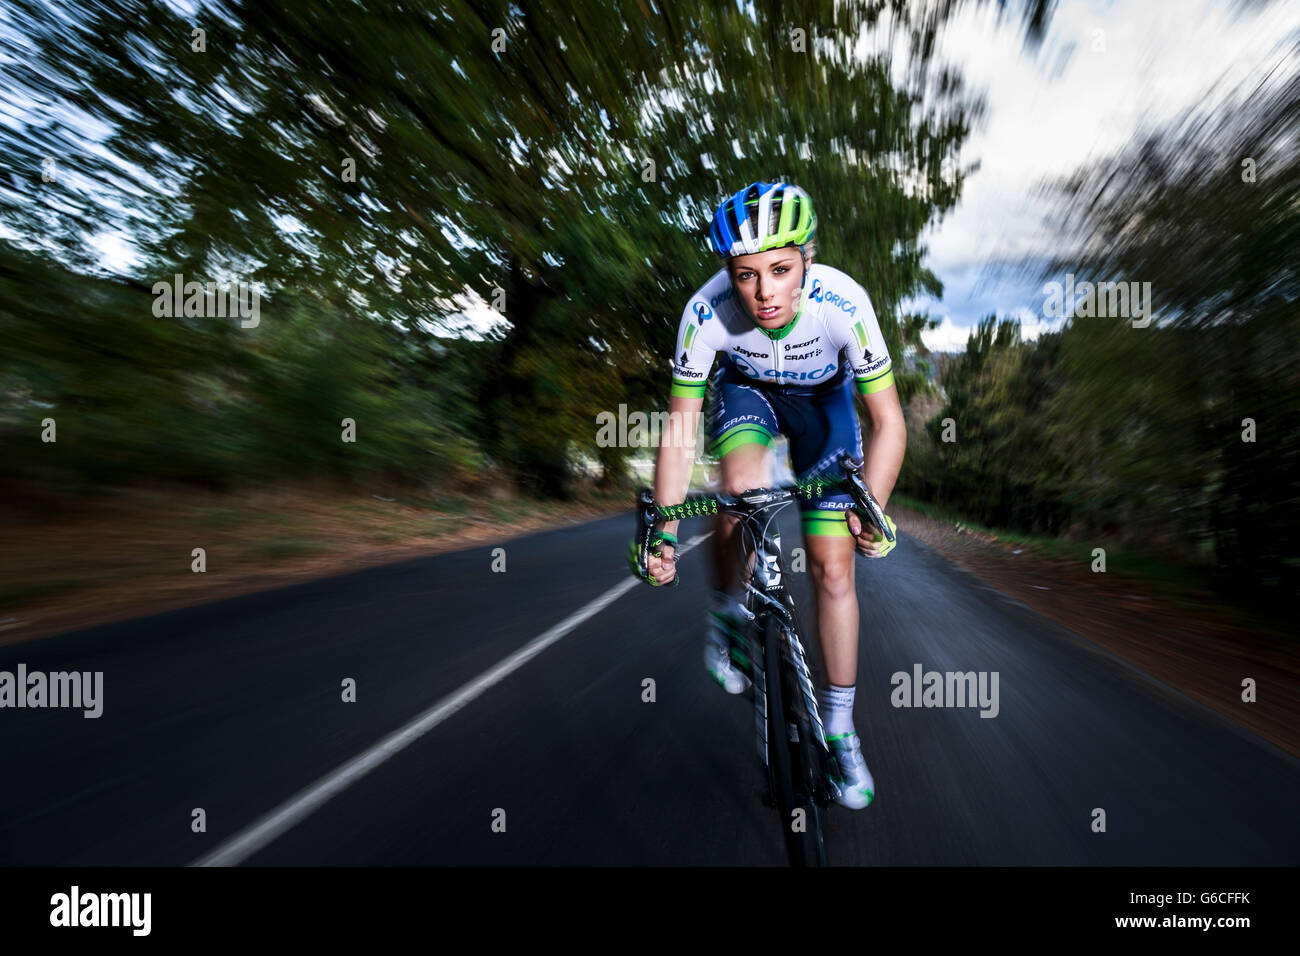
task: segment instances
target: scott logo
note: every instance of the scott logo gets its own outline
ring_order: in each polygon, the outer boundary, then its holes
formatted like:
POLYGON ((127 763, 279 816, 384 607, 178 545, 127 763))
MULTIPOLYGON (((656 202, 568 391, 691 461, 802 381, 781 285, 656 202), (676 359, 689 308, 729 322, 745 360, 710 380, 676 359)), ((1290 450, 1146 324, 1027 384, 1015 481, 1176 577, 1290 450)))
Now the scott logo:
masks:
POLYGON ((804 342, 792 344, 787 344, 783 347, 786 352, 800 350, 812 345, 820 339, 820 335, 804 342))

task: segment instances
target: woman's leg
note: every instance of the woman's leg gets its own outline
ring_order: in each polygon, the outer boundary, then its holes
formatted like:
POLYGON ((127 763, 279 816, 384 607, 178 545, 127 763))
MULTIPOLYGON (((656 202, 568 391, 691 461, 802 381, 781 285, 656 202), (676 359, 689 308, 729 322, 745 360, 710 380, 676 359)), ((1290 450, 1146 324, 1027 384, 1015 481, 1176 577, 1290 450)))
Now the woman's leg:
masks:
MULTIPOLYGON (((838 789, 837 802, 852 809, 862 809, 874 800, 875 784, 861 751, 861 743, 855 729, 853 715, 858 664, 859 611, 854 578, 855 556, 852 538, 844 534, 805 534, 814 593, 816 597, 820 640, 829 685, 818 690, 824 726, 833 759, 832 778, 838 789)), ((831 522, 815 522, 828 532, 831 522)), ((836 517, 843 522, 843 512, 837 512, 836 517)))
MULTIPOLYGON (((714 401, 708 421, 709 453, 719 459, 722 491, 732 494, 769 484, 769 448, 779 427, 768 400, 749 383, 734 379, 723 365, 714 376, 714 401)), ((710 595, 706 621, 705 662, 708 671, 731 694, 742 693, 751 680, 744 674, 750 664, 741 639, 741 613, 743 609, 742 562, 739 521, 729 515, 718 515, 713 538, 714 589, 710 595)))
MULTIPOLYGON (((721 488, 724 493, 735 494, 754 488, 766 487, 769 483, 770 465, 769 447, 763 443, 751 443, 737 446, 721 457, 721 488)), ((742 594, 741 573, 741 553, 739 537, 739 519, 732 515, 720 514, 717 520, 713 543, 715 578, 715 589, 737 595, 742 594)))
POLYGON ((853 541, 851 537, 812 534, 806 537, 810 571, 817 608, 817 618, 820 640, 827 678, 831 685, 848 688, 856 684, 858 651, 859 611, 854 579, 855 570, 853 541))

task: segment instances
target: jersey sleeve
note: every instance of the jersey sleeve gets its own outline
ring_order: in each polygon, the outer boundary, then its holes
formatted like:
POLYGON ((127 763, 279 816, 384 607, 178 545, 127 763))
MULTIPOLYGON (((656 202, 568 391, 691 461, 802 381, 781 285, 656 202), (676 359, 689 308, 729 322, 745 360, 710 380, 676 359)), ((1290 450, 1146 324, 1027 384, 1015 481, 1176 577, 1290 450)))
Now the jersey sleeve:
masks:
POLYGON ((838 315, 838 322, 854 375, 856 389, 859 394, 866 395, 885 390, 894 384, 892 362, 867 291, 852 281, 849 285, 853 299, 849 300, 852 312, 841 307, 834 310, 838 315))
POLYGON ((719 326, 719 320, 713 316, 713 310, 706 300, 697 296, 692 298, 683 312, 674 354, 672 385, 670 395, 674 397, 704 398, 707 382, 717 350, 712 341, 713 327, 719 326))

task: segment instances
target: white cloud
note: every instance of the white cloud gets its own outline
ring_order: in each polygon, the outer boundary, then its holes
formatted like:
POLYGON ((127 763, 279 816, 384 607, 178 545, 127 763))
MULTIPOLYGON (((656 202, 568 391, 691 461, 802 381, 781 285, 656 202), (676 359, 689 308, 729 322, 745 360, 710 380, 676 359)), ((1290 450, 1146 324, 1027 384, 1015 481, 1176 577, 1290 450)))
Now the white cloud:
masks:
MULTIPOLYGON (((921 337, 924 344, 932 352, 964 352, 973 325, 958 324, 949 316, 944 315, 936 329, 923 331, 921 337)), ((1043 334, 1060 330, 1064 323, 1064 318, 1047 319, 1027 309, 1020 309, 1007 313, 997 312, 998 320, 1015 319, 1020 320, 1022 341, 1035 341, 1043 334)))
POLYGON ((964 351, 970 332, 970 327, 958 327, 950 318, 945 316, 936 329, 923 331, 921 337, 924 344, 932 352, 959 352, 964 351))
POLYGON ((1045 333, 1059 331, 1065 323, 1065 317, 1046 318, 1027 309, 1021 309, 1001 318, 1017 318, 1020 322, 1022 339, 1026 341, 1032 341, 1036 340, 1045 333))
POLYGON ((946 286, 942 304, 920 298, 914 304, 952 321, 954 329, 969 328, 990 312, 1013 314, 1041 308, 1040 280, 1007 274, 1002 285, 978 281, 985 268, 1027 257, 1046 258, 1059 251, 1046 207, 1030 195, 1044 178, 1062 176, 1096 158, 1121 150, 1141 129, 1171 119, 1186 108, 1211 101, 1277 56, 1279 40, 1300 29, 1300 4, 1277 2, 1259 11, 1241 10, 1222 0, 1079 0, 1059 4, 1051 20, 1043 47, 1036 56, 1022 49, 1018 21, 1008 16, 999 27, 993 6, 967 7, 943 34, 940 50, 987 99, 986 123, 970 138, 962 159, 980 162, 980 169, 966 180, 961 204, 924 238, 930 249, 928 263, 946 286), (1095 37, 1104 42, 1104 50, 1093 50, 1095 37))

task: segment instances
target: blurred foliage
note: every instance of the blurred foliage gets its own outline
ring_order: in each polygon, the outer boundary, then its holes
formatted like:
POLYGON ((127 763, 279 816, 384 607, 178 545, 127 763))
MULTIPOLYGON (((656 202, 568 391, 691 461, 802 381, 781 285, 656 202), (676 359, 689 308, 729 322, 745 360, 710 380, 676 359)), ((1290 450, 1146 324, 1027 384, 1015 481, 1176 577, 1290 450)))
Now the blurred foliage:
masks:
MULTIPOLYGON (((755 179, 789 178, 812 191, 822 215, 821 246, 829 261, 867 280, 892 350, 901 348, 904 332, 890 319, 903 297, 940 286, 922 263, 921 229, 956 203, 963 177, 956 157, 981 106, 932 55, 937 35, 961 1, 662 6, 653 2, 492 2, 364 6, 341 0, 200 3, 194 15, 155 0, 14 2, 4 34, 11 89, 26 105, 0 133, 8 167, 0 183, 0 307, 3 475, 21 481, 110 483, 166 477, 229 487, 243 480, 313 476, 420 481, 460 480, 488 469, 548 494, 564 494, 576 453, 595 456, 614 480, 629 450, 595 448, 595 414, 620 404, 649 409, 663 404, 672 341, 683 298, 717 266, 704 245, 704 225, 720 197, 755 179), (260 324, 248 329, 231 319, 154 317, 150 289, 178 273, 188 280, 254 282, 262 292, 260 324), (500 309, 507 323, 481 340, 461 338, 448 326, 469 289, 500 309), (144 256, 125 276, 104 273, 92 236, 127 236, 144 256), (40 419, 59 421, 58 446, 34 445, 40 419), (342 419, 357 421, 357 444, 339 442, 342 419), (853 52, 864 34, 882 51, 862 59, 853 52)), ((1019 5, 1028 42, 1039 38, 1053 4, 1034 0, 1019 5)), ((905 393, 925 387, 922 372, 903 380, 905 393)))
POLYGON ((1123 318, 1073 317, 1059 333, 1023 344, 1017 323, 986 318, 943 375, 944 405, 909 417, 911 443, 900 488, 949 506, 983 523, 1083 537, 1108 537, 1186 560, 1213 560, 1225 588, 1252 599, 1288 601, 1300 583, 1300 281, 1300 154, 1295 147, 1300 128, 1300 45, 1293 40, 1277 68, 1209 109, 1196 109, 1116 155, 1046 188, 1059 205, 1060 222, 1078 251, 1049 263, 1044 277, 1073 271, 1076 281, 1149 281, 1156 318, 1144 329, 1123 318), (943 442, 944 419, 951 419, 956 441, 943 442), (1255 441, 1246 441, 1247 419, 1254 421, 1255 441))
MULTIPOLYGON (((811 191, 821 213, 820 258, 863 279, 881 318, 913 434, 899 487, 996 524, 1078 535, 1113 535, 1185 557, 1213 556, 1234 587, 1278 592, 1294 585, 1299 555, 1297 324, 1297 79, 1281 70, 1221 105, 1193 113, 1051 187, 1071 250, 1044 273, 1152 283, 1158 315, 1146 330, 1117 319, 1079 319, 1029 344, 1014 324, 986 319, 958 360, 929 355, 919 337, 929 317, 897 314, 904 299, 942 288, 924 263, 923 231, 956 205, 967 171, 960 154, 983 105, 934 54, 936 41, 964 0, 819 0, 668 6, 654 0, 359 5, 341 0, 200 3, 193 14, 154 0, 9 0, 1 38, 8 109, 0 138, 0 476, 13 485, 82 489, 163 478, 234 488, 246 481, 317 477, 365 482, 464 483, 484 474, 562 496, 578 455, 594 457, 615 481, 630 450, 595 447, 598 411, 662 407, 680 306, 715 267, 703 230, 719 198, 753 179, 790 179, 811 191), (153 284, 179 273, 192 280, 254 282, 262 292, 260 321, 153 315, 153 284), (468 290, 502 311, 503 325, 476 339, 456 331, 468 290), (97 240, 125 236, 142 255, 120 275, 103 270, 97 240), (58 444, 38 442, 43 419, 58 421, 58 444), (358 443, 340 442, 343 419, 356 421, 358 443), (1241 441, 1243 418, 1256 421, 1257 441, 1241 441), (943 419, 952 419, 958 441, 942 442, 943 419)), ((1054 3, 1018 3, 1027 41, 1041 39, 1054 3)))

